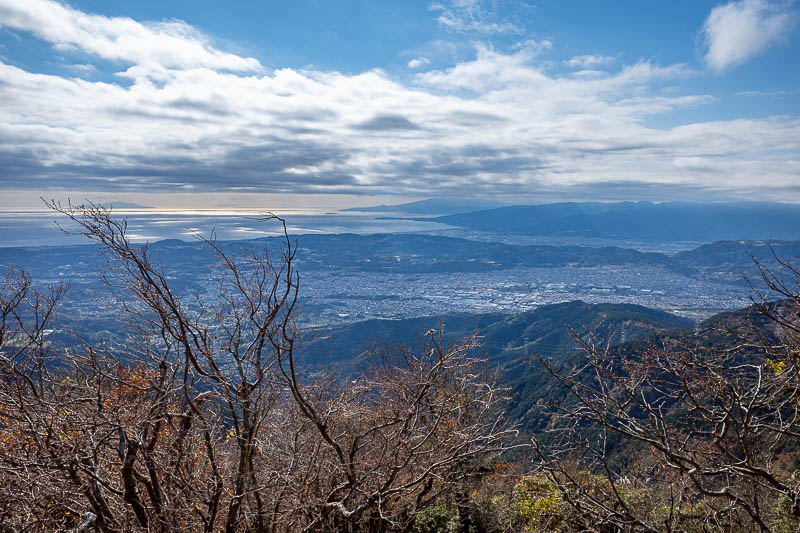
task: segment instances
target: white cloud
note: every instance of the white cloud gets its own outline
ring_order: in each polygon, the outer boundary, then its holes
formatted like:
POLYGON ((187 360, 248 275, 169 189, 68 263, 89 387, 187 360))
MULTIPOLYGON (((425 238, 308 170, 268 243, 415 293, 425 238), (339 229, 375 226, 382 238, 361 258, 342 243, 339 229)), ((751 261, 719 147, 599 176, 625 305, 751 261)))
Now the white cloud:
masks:
POLYGON ((591 69, 600 66, 605 66, 612 63, 616 60, 613 56, 595 55, 580 55, 565 61, 566 65, 573 68, 591 69))
POLYGON ((795 14, 790 11, 788 3, 763 0, 740 0, 713 8, 701 30, 708 48, 705 57, 707 65, 716 72, 722 72, 745 62, 785 39, 795 24, 795 14))
POLYGON ((86 73, 93 72, 97 70, 95 66, 90 64, 71 64, 66 66, 67 68, 74 71, 86 73))
POLYGON ((550 40, 546 39, 539 41, 532 39, 528 39, 514 44, 512 48, 514 50, 528 54, 532 57, 535 55, 552 48, 553 44, 550 40))
POLYGON ((522 33, 523 29, 519 25, 509 21, 498 22, 492 2, 486 2, 482 0, 445 0, 441 2, 434 2, 429 6, 429 10, 441 12, 436 21, 443 27, 451 31, 464 32, 475 32, 488 34, 507 33, 522 33), (483 6, 489 3, 488 10, 483 6))
POLYGON ((84 13, 52 0, 0 0, 0 25, 30 32, 63 51, 79 49, 102 58, 138 64, 144 67, 155 66, 162 68, 185 68, 200 67, 238 71, 254 71, 260 68, 259 62, 252 58, 246 58, 214 49, 205 36, 183 21, 143 23, 124 17, 109 17, 84 13))
POLYGON ((605 92, 621 93, 626 87, 641 89, 648 83, 663 80, 684 77, 691 74, 691 70, 680 63, 664 67, 645 62, 625 66, 615 75, 604 73, 604 77, 581 81, 570 79, 551 78, 544 70, 531 65, 537 49, 530 45, 513 54, 502 53, 484 44, 476 45, 477 56, 474 61, 462 62, 449 69, 431 71, 418 74, 416 79, 420 84, 449 89, 465 89, 480 93, 493 91, 520 90, 533 93, 550 88, 554 89, 553 96, 557 97, 559 92, 569 88, 564 94, 567 97, 576 92, 598 94, 605 92))
POLYGON ((416 69, 426 65, 430 64, 430 60, 425 57, 419 57, 413 59, 408 62, 408 67, 412 69, 416 69))
POLYGON ((587 76, 554 75, 538 64, 537 52, 548 45, 530 42, 509 54, 478 44, 474 58, 449 67, 416 74, 411 85, 402 84, 378 68, 353 75, 310 69, 261 70, 256 60, 222 52, 185 23, 145 24, 136 21, 88 15, 51 2, 30 0, 36 12, 23 21, 20 13, 28 9, 0 0, 0 20, 55 44, 75 46, 104 58, 118 58, 132 82, 126 85, 32 72, 0 61, 0 188, 138 191, 219 191, 434 195, 465 191, 518 198, 545 190, 601 190, 605 183, 651 183, 703 188, 723 181, 733 189, 750 187, 754 174, 774 189, 795 187, 800 163, 800 119, 789 117, 699 123, 664 129, 651 126, 658 114, 700 106, 712 100, 711 96, 662 90, 695 73, 683 65, 659 65, 644 61, 587 76), (172 41, 153 44, 164 32, 172 41), (101 50, 95 39, 104 40, 111 49, 101 50), (196 50, 199 56, 183 56, 185 50, 196 50), (82 33, 92 24, 94 37, 82 33))
POLYGON ((756 90, 735 92, 735 96, 756 97, 783 98, 798 95, 800 94, 800 89, 796 89, 794 90, 784 90, 762 91, 756 90))

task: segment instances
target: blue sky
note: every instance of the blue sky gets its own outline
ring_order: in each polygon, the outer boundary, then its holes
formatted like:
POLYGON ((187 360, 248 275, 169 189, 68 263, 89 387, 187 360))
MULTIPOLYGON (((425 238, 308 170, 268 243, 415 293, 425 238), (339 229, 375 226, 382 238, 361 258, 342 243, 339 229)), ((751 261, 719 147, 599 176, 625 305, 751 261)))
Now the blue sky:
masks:
POLYGON ((405 2, 299 0, 291 2, 0 0, 0 210, 37 204, 39 196, 111 198, 160 206, 246 207, 278 201, 304 205, 351 205, 439 196, 489 196, 508 201, 603 200, 761 200, 800 201, 800 5, 786 0, 690 1, 527 1, 440 0, 405 2))

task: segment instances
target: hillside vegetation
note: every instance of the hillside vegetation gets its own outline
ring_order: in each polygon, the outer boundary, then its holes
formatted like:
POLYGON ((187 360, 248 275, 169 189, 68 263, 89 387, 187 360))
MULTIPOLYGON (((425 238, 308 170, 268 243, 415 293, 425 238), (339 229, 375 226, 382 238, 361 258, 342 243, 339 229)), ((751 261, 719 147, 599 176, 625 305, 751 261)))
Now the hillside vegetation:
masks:
POLYGON ((213 300, 183 297, 149 248, 128 241, 124 226, 101 207, 51 205, 79 226, 79 233, 99 244, 107 261, 100 280, 120 313, 108 322, 118 342, 98 344, 60 325, 59 304, 68 289, 63 283, 39 289, 27 273, 8 269, 0 285, 0 517, 3 531, 206 532, 572 532, 797 531, 800 526, 800 481, 797 443, 800 437, 800 296, 796 291, 800 273, 779 259, 775 270, 757 264, 764 285, 784 299, 718 316, 691 329, 683 319, 637 306, 566 303, 516 315, 451 315, 440 321, 372 322, 320 331, 304 346, 296 321, 299 281, 295 261, 298 250, 286 232, 279 246, 233 249, 208 240, 202 243, 219 291, 213 300), (360 335, 387 333, 364 358, 353 346, 360 335), (447 324, 467 338, 449 342, 447 324))
POLYGON ((366 353, 382 344, 401 344, 411 346, 423 339, 425 332, 443 326, 444 338, 452 343, 478 333, 478 340, 491 364, 506 364, 535 352, 544 355, 557 355, 577 350, 579 345, 572 332, 585 328, 603 342, 614 344, 643 337, 657 331, 692 326, 692 321, 664 312, 629 304, 589 304, 578 301, 542 306, 532 311, 508 315, 499 313, 479 314, 461 313, 401 320, 370 320, 348 325, 315 329, 307 335, 307 340, 298 351, 298 358, 309 364, 322 364, 343 363, 347 366, 364 360, 366 353))

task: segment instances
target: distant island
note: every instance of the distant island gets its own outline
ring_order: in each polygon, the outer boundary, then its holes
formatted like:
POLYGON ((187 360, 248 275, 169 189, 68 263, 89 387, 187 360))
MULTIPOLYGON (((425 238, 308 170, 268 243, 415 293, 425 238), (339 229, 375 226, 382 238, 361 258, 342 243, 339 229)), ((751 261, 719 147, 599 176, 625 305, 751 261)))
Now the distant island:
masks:
POLYGON ((113 201, 111 202, 101 202, 103 206, 119 209, 153 209, 153 206, 145 206, 130 202, 118 201, 113 201))

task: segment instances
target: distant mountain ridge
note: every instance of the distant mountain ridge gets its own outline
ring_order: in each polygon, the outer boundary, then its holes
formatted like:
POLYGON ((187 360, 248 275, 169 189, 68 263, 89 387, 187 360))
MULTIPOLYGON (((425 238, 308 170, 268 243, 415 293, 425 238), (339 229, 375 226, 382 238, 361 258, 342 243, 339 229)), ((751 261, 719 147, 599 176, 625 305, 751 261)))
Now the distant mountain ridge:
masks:
MULTIPOLYGON (((368 235, 346 234, 306 234, 292 237, 297 246, 297 267, 308 272, 333 269, 347 271, 402 273, 485 272, 521 267, 554 268, 569 266, 584 267, 610 265, 645 265, 667 267, 686 275, 742 283, 745 277, 757 276, 750 253, 766 264, 773 264, 774 260, 768 241, 717 241, 671 256, 661 253, 640 251, 617 247, 522 245, 478 241, 444 236, 409 234, 378 234, 368 235)), ((69 264, 75 272, 92 273, 98 265, 97 248, 92 245, 20 248, 0 248, 0 265, 13 265, 27 269, 36 278, 50 278, 56 269, 69 264)), ((209 263, 209 258, 202 242, 171 239, 150 244, 150 254, 176 276, 189 265, 201 267, 209 263)), ((252 240, 219 241, 222 249, 241 254, 254 247, 272 243, 282 246, 276 237, 252 240)), ((800 261, 800 241, 772 241, 776 255, 792 262, 800 261)))
POLYGON ((394 213, 417 214, 451 214, 496 208, 507 204, 500 202, 488 200, 449 199, 443 198, 432 198, 408 203, 392 205, 382 205, 366 207, 355 207, 340 210, 343 212, 371 212, 382 213, 389 212, 394 213))
POLYGON ((670 260, 662 254, 641 252, 634 250, 616 247, 557 246, 543 245, 519 245, 491 242, 484 242, 444 236, 409 234, 376 234, 372 235, 338 234, 334 235, 303 235, 297 237, 299 267, 308 270, 324 269, 332 265, 349 270, 416 273, 437 272, 474 272, 498 270, 519 267, 533 267, 588 266, 630 264, 667 264, 670 260))
POLYGON ((656 331, 690 327, 694 322, 670 313, 632 304, 589 304, 579 300, 570 302, 542 306, 534 310, 510 315, 499 313, 474 314, 470 313, 454 313, 436 317, 423 317, 401 320, 369 320, 341 326, 328 327, 315 329, 299 352, 301 360, 309 364, 348 364, 359 359, 376 342, 412 345, 427 331, 443 325, 445 338, 456 342, 477 332, 480 336, 478 340, 484 347, 492 364, 505 363, 527 356, 533 351, 546 355, 555 355, 576 350, 576 346, 570 329, 592 331, 600 342, 615 344, 644 337, 656 331))
POLYGON ((776 256, 788 260, 800 257, 800 241, 768 241, 760 240, 756 241, 726 240, 706 244, 693 249, 677 253, 673 259, 687 266, 714 267, 726 267, 730 265, 739 265, 751 263, 754 258, 761 262, 771 262, 776 256))
POLYGON ((800 239, 800 204, 757 203, 698 204, 677 202, 655 204, 650 202, 631 202, 609 203, 585 202, 511 206, 443 216, 427 220, 476 230, 531 235, 601 237, 665 242, 674 241, 691 241, 706 242, 737 239, 756 240, 772 239, 791 240, 800 239))

